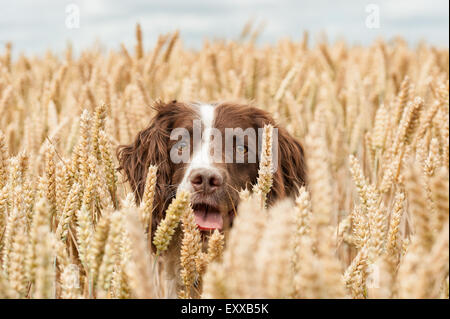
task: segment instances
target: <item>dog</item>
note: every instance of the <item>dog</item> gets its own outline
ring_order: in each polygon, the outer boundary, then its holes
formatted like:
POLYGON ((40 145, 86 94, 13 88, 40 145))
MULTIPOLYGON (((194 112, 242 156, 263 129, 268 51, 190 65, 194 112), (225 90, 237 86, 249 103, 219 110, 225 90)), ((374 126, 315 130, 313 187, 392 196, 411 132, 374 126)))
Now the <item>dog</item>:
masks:
POLYGON ((262 137, 260 133, 265 124, 271 124, 277 132, 273 136, 273 153, 277 155, 273 165, 273 185, 267 197, 268 206, 279 199, 297 196, 298 188, 306 183, 306 172, 304 152, 300 143, 283 128, 278 126, 268 112, 252 106, 233 103, 183 103, 175 100, 168 103, 157 102, 154 108, 156 113, 146 128, 140 131, 132 144, 118 146, 117 155, 120 165, 119 170, 123 171, 134 192, 136 203, 139 204, 143 195, 148 167, 155 164, 158 168, 154 202, 154 209, 151 228, 153 234, 164 215, 165 211, 179 189, 191 192, 191 203, 197 225, 204 238, 215 229, 224 231, 230 228, 239 205, 239 190, 250 189, 257 181, 262 137))

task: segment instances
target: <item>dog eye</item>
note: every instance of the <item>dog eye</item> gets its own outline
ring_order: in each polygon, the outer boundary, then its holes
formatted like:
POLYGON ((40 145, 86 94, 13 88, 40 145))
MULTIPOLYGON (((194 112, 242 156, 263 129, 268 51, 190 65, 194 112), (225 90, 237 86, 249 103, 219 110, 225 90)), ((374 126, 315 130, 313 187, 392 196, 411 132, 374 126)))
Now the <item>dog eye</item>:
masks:
POLYGON ((243 154, 247 153, 247 147, 246 147, 242 145, 239 145, 236 147, 236 151, 241 154, 243 154))

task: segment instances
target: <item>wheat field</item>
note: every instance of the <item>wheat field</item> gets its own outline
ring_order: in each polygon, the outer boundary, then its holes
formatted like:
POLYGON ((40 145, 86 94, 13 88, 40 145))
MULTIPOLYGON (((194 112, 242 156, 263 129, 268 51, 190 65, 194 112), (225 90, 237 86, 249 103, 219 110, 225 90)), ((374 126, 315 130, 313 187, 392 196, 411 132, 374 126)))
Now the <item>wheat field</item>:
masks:
MULTIPOLYGON (((174 293, 181 298, 449 298, 449 51, 422 43, 413 48, 400 38, 388 42, 381 39, 368 46, 351 46, 342 41, 329 44, 325 38, 311 46, 306 32, 300 42, 282 38, 274 45, 256 46, 257 34, 246 28, 239 39, 231 41, 205 41, 201 50, 184 48, 178 32, 161 35, 156 43, 143 43, 141 28, 136 26, 136 47, 105 51, 96 45, 75 55, 69 45, 63 54, 49 51, 42 56, 12 55, 13 45, 7 44, 0 56, 0 298, 163 298, 172 296, 164 268, 164 254, 175 230, 181 226, 182 236, 179 277, 184 287, 174 293), (130 187, 117 171, 116 146, 131 142, 138 131, 147 125, 154 111, 151 107, 156 100, 174 101, 234 101, 253 104, 267 110, 304 145, 308 169, 308 184, 294 201, 282 201, 269 208, 260 208, 259 202, 270 189, 271 177, 261 163, 259 181, 253 193, 243 190, 235 225, 228 234, 213 233, 205 251, 189 205, 189 194, 181 192, 173 201, 154 235, 146 231, 151 218, 157 166, 150 167, 142 203, 136 208, 130 187), (156 254, 149 249, 151 239, 157 248, 156 254)), ((270 131, 266 129, 266 145, 270 145, 270 131)))

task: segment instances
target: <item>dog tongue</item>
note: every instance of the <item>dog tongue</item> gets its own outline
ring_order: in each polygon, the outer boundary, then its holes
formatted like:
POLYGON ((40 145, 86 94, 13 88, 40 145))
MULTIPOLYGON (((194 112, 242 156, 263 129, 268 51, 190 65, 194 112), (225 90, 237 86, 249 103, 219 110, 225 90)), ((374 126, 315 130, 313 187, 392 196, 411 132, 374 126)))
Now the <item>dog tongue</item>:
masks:
POLYGON ((206 212, 202 210, 198 210, 200 211, 195 211, 195 217, 196 223, 198 226, 200 230, 207 230, 222 229, 223 225, 223 219, 220 213, 218 212, 206 212))

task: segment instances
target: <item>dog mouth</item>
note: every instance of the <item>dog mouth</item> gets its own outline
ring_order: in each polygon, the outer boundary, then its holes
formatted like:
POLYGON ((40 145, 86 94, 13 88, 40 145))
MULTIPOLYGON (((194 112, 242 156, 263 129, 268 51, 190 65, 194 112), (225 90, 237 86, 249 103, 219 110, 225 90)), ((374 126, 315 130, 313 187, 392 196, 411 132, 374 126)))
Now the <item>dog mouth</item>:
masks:
POLYGON ((192 206, 194 213, 196 223, 200 231, 212 231, 216 229, 220 231, 223 229, 224 222, 223 217, 218 207, 211 205, 203 203, 192 204, 192 206))

